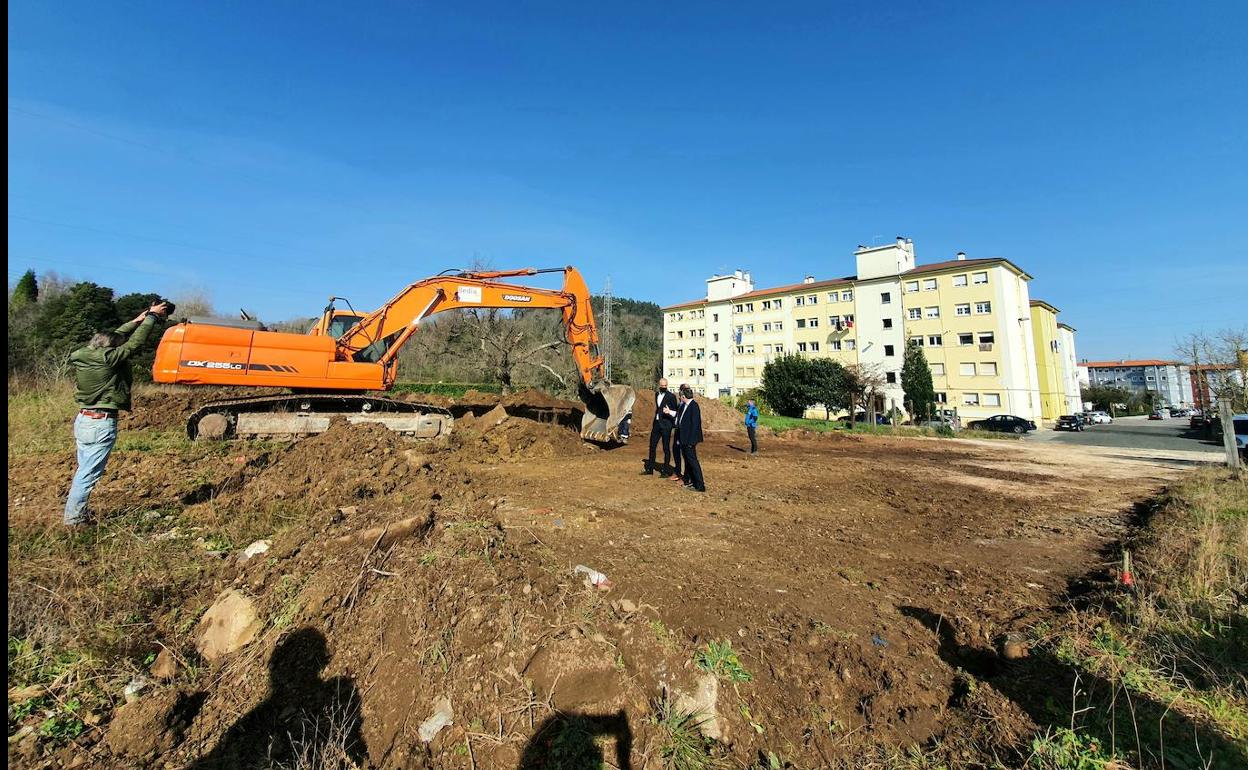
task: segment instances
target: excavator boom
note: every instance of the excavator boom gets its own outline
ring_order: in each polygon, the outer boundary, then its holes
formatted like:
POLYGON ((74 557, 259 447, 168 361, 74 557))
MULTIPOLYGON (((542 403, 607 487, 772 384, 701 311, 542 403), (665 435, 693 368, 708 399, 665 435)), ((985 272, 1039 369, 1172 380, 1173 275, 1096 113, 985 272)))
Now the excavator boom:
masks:
MULTIPOLYGON (((302 434, 325 429, 331 412, 315 408, 326 403, 352 414, 356 408, 370 419, 388 424, 419 425, 415 435, 437 435, 450 430, 449 415, 423 421, 411 415, 411 404, 360 395, 364 391, 390 390, 396 379, 398 353, 417 331, 421 321, 437 313, 463 308, 550 309, 561 312, 565 337, 581 376, 579 392, 586 406, 581 436, 604 443, 622 443, 621 422, 631 411, 635 395, 631 388, 607 383, 587 285, 577 270, 569 267, 547 270, 467 271, 425 279, 406 287, 374 312, 344 316, 329 306, 320 324, 307 335, 265 331, 255 323, 184 322, 167 329, 160 343, 153 368, 154 381, 166 383, 289 388, 307 393, 301 396, 235 400, 216 410, 210 404, 194 415, 187 429, 193 435, 282 435, 283 414, 306 415, 288 432, 302 434), (560 271, 565 279, 561 291, 500 282, 501 278, 527 276, 560 271), (337 399, 324 398, 337 392, 337 399)), ((438 410, 422 409, 421 416, 438 410)))

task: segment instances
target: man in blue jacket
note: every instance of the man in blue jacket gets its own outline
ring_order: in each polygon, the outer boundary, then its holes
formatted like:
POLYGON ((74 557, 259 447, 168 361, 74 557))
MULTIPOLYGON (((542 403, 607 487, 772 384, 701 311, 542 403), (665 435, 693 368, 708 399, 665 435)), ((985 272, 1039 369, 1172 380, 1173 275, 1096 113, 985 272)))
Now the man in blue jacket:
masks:
POLYGON ((747 400, 747 408, 744 422, 749 438, 751 447, 750 455, 757 455, 756 427, 758 422, 759 412, 753 399, 747 400))
POLYGON ((706 491, 702 470, 696 452, 697 444, 702 443, 703 437, 699 404, 694 401, 693 390, 685 384, 680 391, 682 405, 676 420, 676 428, 685 467, 685 489, 701 492, 706 491))

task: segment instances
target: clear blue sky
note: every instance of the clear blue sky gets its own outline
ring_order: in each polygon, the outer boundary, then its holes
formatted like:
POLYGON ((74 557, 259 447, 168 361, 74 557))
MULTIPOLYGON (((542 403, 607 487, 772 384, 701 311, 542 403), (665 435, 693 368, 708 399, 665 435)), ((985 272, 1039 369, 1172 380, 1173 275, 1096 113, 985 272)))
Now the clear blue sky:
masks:
POLYGON ((617 295, 668 303, 699 297, 711 272, 746 267, 763 286, 853 273, 852 248, 901 235, 914 238, 920 262, 939 261, 962 249, 973 257, 1005 255, 1035 275, 1031 296, 1051 301, 1078 330, 1081 358, 1168 355, 1181 333, 1248 323, 1248 56, 1245 52, 1248 2, 840 3, 340 3, 16 2, 9 5, 9 280, 28 266, 106 283, 121 291, 206 289, 220 309, 249 308, 269 320, 316 313, 331 292, 371 306, 410 281, 479 259, 498 267, 578 265, 596 290, 610 277, 617 295))

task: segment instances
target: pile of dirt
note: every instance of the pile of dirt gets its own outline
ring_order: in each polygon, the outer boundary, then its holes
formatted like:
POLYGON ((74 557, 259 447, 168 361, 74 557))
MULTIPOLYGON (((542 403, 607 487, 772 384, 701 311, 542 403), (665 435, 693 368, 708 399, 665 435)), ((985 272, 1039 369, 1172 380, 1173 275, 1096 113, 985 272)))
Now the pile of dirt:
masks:
POLYGON ((534 408, 527 403, 506 407, 501 404, 479 417, 467 417, 458 419, 448 443, 457 452, 456 458, 467 461, 511 461, 573 457, 582 454, 591 454, 599 450, 581 439, 579 433, 580 411, 561 405, 553 399, 557 406, 548 409, 534 408))
MULTIPOLYGON (((700 406, 703 431, 727 432, 732 431, 744 431, 742 415, 719 400, 708 397, 700 397, 695 400, 700 406)), ((633 429, 640 431, 648 431, 654 420, 656 408, 656 398, 653 390, 639 391, 633 409, 633 429)))

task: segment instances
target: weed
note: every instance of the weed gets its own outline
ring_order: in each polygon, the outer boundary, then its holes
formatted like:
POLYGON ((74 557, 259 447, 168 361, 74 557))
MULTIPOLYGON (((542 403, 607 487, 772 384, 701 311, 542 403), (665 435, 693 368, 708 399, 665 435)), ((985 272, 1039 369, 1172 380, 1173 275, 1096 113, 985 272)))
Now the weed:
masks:
POLYGON ((1106 754, 1097 740, 1067 728, 1061 728, 1036 736, 1032 742, 1032 752, 1024 767, 1037 770, 1112 770, 1118 767, 1126 767, 1113 754, 1106 754))
POLYGON ((668 650, 676 650, 679 646, 676 636, 673 631, 666 626, 661 620, 651 620, 649 626, 661 646, 668 650))
POLYGON ((724 764, 712 753, 713 745, 699 730, 700 722, 695 715, 681 711, 668 698, 657 702, 651 722, 660 732, 659 752, 664 770, 715 770, 724 764))
POLYGON ((39 735, 55 745, 62 745, 79 736, 85 729, 85 724, 77 715, 83 705, 78 698, 71 698, 58 706, 40 725, 38 731, 39 735))
POLYGON ((730 640, 712 641, 696 653, 694 661, 696 666, 702 670, 733 682, 747 682, 752 681, 753 677, 742 665, 737 653, 733 650, 730 640))

